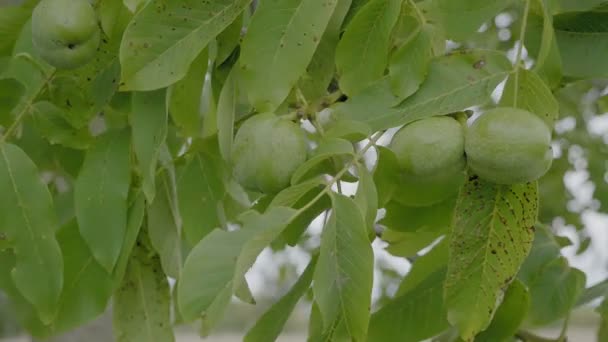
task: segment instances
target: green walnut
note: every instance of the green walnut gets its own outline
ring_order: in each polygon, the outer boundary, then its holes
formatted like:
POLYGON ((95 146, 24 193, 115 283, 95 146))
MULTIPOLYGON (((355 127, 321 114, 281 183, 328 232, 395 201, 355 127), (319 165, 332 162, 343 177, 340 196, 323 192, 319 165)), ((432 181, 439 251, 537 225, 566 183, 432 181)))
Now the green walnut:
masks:
POLYGON ((393 194, 393 198, 402 204, 408 206, 428 206, 442 202, 458 192, 465 179, 466 160, 464 154, 464 132, 461 124, 453 118, 445 116, 438 116, 417 121, 405 126, 396 133, 392 140, 390 147, 395 154, 400 168, 399 179, 399 189, 393 194))
POLYGON ((244 122, 238 131, 234 140, 231 158, 235 177, 240 184, 248 190, 266 193, 276 193, 287 187, 294 172, 300 165, 306 161, 308 147, 304 133, 298 125, 290 121, 270 113, 256 115, 244 122))
POLYGON ((548 171, 552 163, 551 130, 539 117, 525 110, 504 107, 490 110, 478 118, 467 131, 465 142, 465 151, 470 169, 481 178, 497 184, 513 184, 530 182, 538 179, 548 171))
POLYGON ((53 66, 60 69, 73 69, 87 64, 95 55, 100 43, 101 33, 95 12, 88 0, 42 0, 33 11, 32 18, 32 39, 33 45, 40 57, 53 66))

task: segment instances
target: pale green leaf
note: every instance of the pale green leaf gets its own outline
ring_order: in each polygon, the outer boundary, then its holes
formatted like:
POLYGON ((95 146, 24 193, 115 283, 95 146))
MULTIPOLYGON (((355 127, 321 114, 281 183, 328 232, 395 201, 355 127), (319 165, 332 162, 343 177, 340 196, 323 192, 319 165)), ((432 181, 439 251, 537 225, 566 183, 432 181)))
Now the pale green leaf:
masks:
POLYGON ((336 47, 340 38, 341 28, 343 22, 353 0, 337 0, 337 4, 324 32, 313 56, 304 73, 298 83, 298 87, 308 102, 315 102, 320 100, 323 96, 327 94, 328 87, 334 76, 335 70, 335 59, 336 47))
POLYGON ((554 17, 554 24, 557 41, 563 64, 564 75, 579 78, 595 78, 608 77, 608 63, 604 63, 608 58, 608 12, 576 12, 574 13, 567 13, 558 15, 554 17))
POLYGON ((130 183, 130 147, 129 136, 125 130, 118 132, 109 132, 99 137, 92 148, 88 152, 75 184, 75 208, 80 232, 96 259, 108 272, 112 271, 119 257, 125 236, 127 221, 127 200, 130 183))
POLYGON ((124 33, 120 50, 120 60, 122 67, 122 79, 121 90, 152 90, 162 88, 172 84, 185 77, 191 64, 210 41, 234 21, 251 0, 212 0, 203 2, 190 0, 182 1, 153 0, 148 2, 142 10, 138 12, 130 23, 124 33))
POLYGON ((607 1, 605 0, 556 0, 557 4, 558 4, 557 9, 562 12, 566 12, 583 11, 590 10, 601 5, 607 1))
POLYGON ((496 302, 516 274, 531 249, 535 222, 538 214, 538 196, 536 183, 520 184, 508 186, 495 185, 472 176, 462 189, 457 201, 453 225, 453 231, 450 238, 450 255, 457 256, 450 259, 446 278, 444 295, 450 323, 457 327, 463 339, 470 339, 487 328, 496 309, 496 302))
POLYGON ((332 196, 333 211, 322 233, 319 260, 314 274, 313 291, 322 316, 325 332, 335 320, 341 315, 350 338, 355 341, 362 341, 366 336, 370 314, 371 296, 373 273, 373 254, 365 227, 365 222, 360 209, 352 199, 339 194, 332 196))
POLYGON ((166 275, 179 280, 183 260, 182 259, 181 231, 178 225, 176 195, 174 174, 165 169, 157 178, 157 188, 158 192, 153 202, 148 205, 147 213, 148 217, 147 225, 149 238, 152 245, 159 255, 162 267, 166 275))
POLYGON ((320 177, 316 177, 311 179, 289 187, 283 190, 276 195, 272 200, 269 205, 270 207, 275 206, 281 206, 292 207, 305 195, 312 190, 319 187, 320 185, 324 185, 325 181, 320 177))
POLYGON ((392 230, 400 232, 414 232, 422 229, 439 230, 449 227, 451 224, 456 198, 454 197, 434 205, 423 207, 411 207, 405 206, 395 201, 387 202, 386 209, 386 214, 380 223, 384 225, 392 230))
POLYGON ((415 289, 420 287, 420 284, 437 272, 443 272, 444 274, 447 269, 447 265, 449 258, 449 239, 445 238, 439 242, 429 251, 425 254, 416 258, 413 263, 411 268, 399 286, 396 295, 398 297, 413 291, 415 289))
POLYGON ((206 310, 202 313, 201 318, 201 324, 200 333, 203 338, 209 335, 214 327, 219 323, 232 299, 233 290, 232 287, 227 286, 220 292, 206 310))
POLYGON ((56 106, 52 103, 47 101, 42 101, 34 104, 32 110, 31 116, 35 127, 41 136, 45 138, 52 144, 59 144, 68 147, 78 149, 87 149, 91 143, 93 139, 90 134, 88 128, 81 129, 77 129, 71 126, 64 118, 66 114, 63 110, 56 106))
POLYGON ((483 23, 491 19, 500 12, 514 2, 514 0, 461 0, 457 1, 451 0, 435 0, 429 2, 426 10, 428 19, 435 21, 443 28, 449 38, 453 40, 460 41, 467 39, 479 29, 483 23))
POLYGON ((220 152, 225 161, 230 159, 234 134, 234 124, 239 96, 238 92, 237 77, 238 79, 237 69, 233 68, 230 72, 219 95, 217 110, 218 140, 220 152))
POLYGON ((142 178, 142 188, 148 202, 152 202, 156 194, 155 183, 157 163, 161 147, 165 142, 167 136, 168 124, 168 115, 166 101, 166 89, 147 92, 137 92, 133 94, 130 121, 133 148, 137 161, 138 168, 142 178))
POLYGON ((181 278, 178 284, 178 293, 177 300, 182 317, 187 320, 193 320, 208 310, 218 298, 226 295, 226 288, 230 288, 229 293, 234 293, 235 288, 248 270, 253 264, 261 251, 280 234, 294 214, 295 210, 283 207, 275 207, 262 215, 250 211, 243 219, 244 223, 240 230, 231 232, 220 230, 214 230, 198 243, 192 250, 186 259, 181 278))
POLYGON ((300 299, 306 292, 309 288, 311 283, 317 259, 314 255, 312 260, 296 282, 288 292, 276 302, 261 316, 253 327, 245 334, 244 342, 258 342, 273 341, 278 338, 285 324, 291 313, 300 299))
POLYGON ((392 90, 399 99, 404 99, 414 94, 425 80, 430 62, 433 55, 431 42, 432 32, 428 32, 425 28, 421 27, 415 35, 397 49, 390 59, 389 68, 389 72, 392 90))
POLYGON ((127 23, 131 19, 132 15, 128 8, 124 4, 123 0, 104 0, 102 1, 98 1, 96 5, 98 6, 97 10, 101 24, 101 26, 106 36, 113 38, 119 35, 121 35, 127 23))
MULTIPOLYGON (((57 309, 57 305, 63 284, 64 265, 59 244, 55 238, 55 232, 58 228, 57 218, 54 211, 52 199, 48 189, 42 180, 36 166, 28 156, 17 146, 0 142, 0 230, 11 247, 15 254, 15 264, 10 271, 12 278, 17 289, 28 301, 34 305, 42 322, 49 323, 53 318, 57 309)), ((9 273, 8 269, 3 271, 9 273)))
POLYGON ((388 55, 391 32, 400 12, 401 0, 371 0, 361 8, 349 23, 337 47, 336 54, 336 65, 340 76, 339 81, 341 90, 351 96, 357 93, 382 77, 388 62, 388 55))
POLYGON ((53 330, 57 332, 66 331, 82 325, 101 315, 105 310, 113 291, 113 284, 111 276, 96 262, 87 245, 80 235, 76 221, 72 220, 58 232, 58 239, 63 255, 65 265, 64 276, 64 287, 59 302, 57 315, 53 322, 53 330))
POLYGON ((314 170, 323 162, 335 156, 351 155, 354 153, 354 149, 352 145, 349 141, 343 139, 327 138, 319 142, 319 146, 313 151, 311 157, 298 167, 292 176, 291 180, 291 184, 297 184, 301 182, 314 170))
POLYGON ((169 111, 174 122, 186 136, 197 137, 201 135, 202 131, 201 99, 207 71, 208 67, 208 49, 204 49, 198 56, 190 66, 187 73, 184 78, 172 85, 169 89, 169 111))
POLYGON ((170 291, 168 281, 162 270, 159 257, 155 255, 151 255, 141 242, 136 244, 129 260, 127 271, 121 285, 117 290, 113 300, 113 330, 117 342, 147 342, 151 341, 164 342, 171 342, 175 340, 170 314, 171 306, 170 291))
POLYGON ((487 103, 496 86, 508 75, 512 68, 511 64, 502 52, 486 50, 458 51, 450 55, 435 58, 431 63, 426 80, 417 92, 394 108, 394 99, 389 85, 378 84, 379 88, 374 87, 364 91, 345 102, 335 107, 338 118, 361 121, 368 124, 374 131, 397 126, 430 116, 447 114, 459 111, 472 106, 487 103))
POLYGON ((404 257, 413 257, 420 251, 432 243, 447 232, 447 226, 435 226, 437 227, 426 226, 415 231, 403 232, 395 231, 387 229, 382 232, 381 238, 388 244, 385 249, 386 251, 395 256, 404 257))
POLYGON ((555 5, 544 0, 533 2, 527 25, 525 40, 525 45, 531 54, 536 56, 533 70, 537 72, 547 83, 552 89, 558 87, 562 76, 562 65, 554 29, 553 26, 553 17, 551 14, 551 10, 555 5))
POLYGON ((515 74, 510 76, 505 85, 500 104, 509 107, 515 107, 523 109, 533 113, 540 117, 547 125, 551 130, 559 117, 559 106, 557 101, 550 90, 544 82, 535 72, 522 69, 515 74))
POLYGON ((207 146, 204 150, 195 154, 184 167, 178 170, 177 187, 179 209, 182 220, 182 228, 186 239, 193 245, 212 230, 220 226, 220 206, 225 194, 225 188, 223 182, 223 176, 222 161, 215 149, 207 146))
POLYGON ((485 342, 504 341, 513 336, 517 331, 520 325, 524 319, 528 310, 530 303, 530 295, 526 286, 520 281, 516 279, 511 284, 506 292, 502 301, 495 314, 489 327, 474 338, 476 342, 485 342))
POLYGON ((142 227, 146 208, 144 194, 139 194, 129 209, 128 218, 124 240, 116 266, 113 273, 113 277, 114 287, 117 288, 121 283, 127 268, 129 259, 137 240, 137 238, 142 227))
POLYGON ((283 0, 279 2, 267 0, 259 3, 249 25, 241 47, 240 63, 242 76, 250 101, 258 111, 273 111, 283 102, 299 79, 304 73, 314 54, 338 1, 334 0, 283 0))

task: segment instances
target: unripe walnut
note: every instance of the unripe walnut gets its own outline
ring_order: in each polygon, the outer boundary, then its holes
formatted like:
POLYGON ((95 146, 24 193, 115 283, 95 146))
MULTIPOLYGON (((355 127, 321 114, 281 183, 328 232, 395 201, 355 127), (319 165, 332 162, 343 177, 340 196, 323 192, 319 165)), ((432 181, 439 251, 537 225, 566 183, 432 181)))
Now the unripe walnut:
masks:
POLYGON ((394 193, 393 198, 406 206, 427 206, 441 202, 458 192, 465 179, 464 134, 461 124, 453 118, 445 116, 437 116, 413 122, 405 126, 396 133, 391 143, 390 147, 395 154, 399 164, 400 172, 400 182, 399 187, 394 193))
POLYGON ((304 133, 298 125, 288 120, 278 117, 271 113, 257 114, 245 122, 240 128, 235 136, 231 158, 235 177, 242 186, 249 190, 265 193, 276 193, 287 187, 294 172, 300 165, 306 161, 308 148, 304 133))

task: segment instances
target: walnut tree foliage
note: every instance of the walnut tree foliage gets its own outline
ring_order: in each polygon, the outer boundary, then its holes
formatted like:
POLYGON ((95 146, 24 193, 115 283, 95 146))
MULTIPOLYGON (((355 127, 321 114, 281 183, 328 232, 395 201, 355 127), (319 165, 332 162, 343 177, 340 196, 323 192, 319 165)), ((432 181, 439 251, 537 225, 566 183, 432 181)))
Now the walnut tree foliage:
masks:
MULTIPOLYGON (((112 304, 116 341, 174 341, 173 327, 198 320, 207 334, 222 317, 234 296, 245 303, 255 303, 245 275, 265 248, 281 249, 297 245, 311 254, 310 263, 290 289, 261 315, 243 339, 249 342, 275 340, 300 299, 311 301, 308 341, 537 341, 531 329, 562 321, 564 336, 572 309, 608 295, 608 280, 587 288, 585 273, 569 265, 560 250, 570 242, 555 233, 558 224, 576 226, 583 254, 592 243, 582 219, 585 212, 608 213, 607 139, 593 128, 601 113, 608 112, 608 1, 598 0, 26 0, 0 6, 0 285, 21 325, 37 338, 70 331, 98 317, 112 304), (395 291, 373 304, 374 240, 383 240, 388 252, 413 264, 395 291), (573 171, 585 172, 594 188, 593 201, 577 203, 563 176, 573 171), (320 241, 315 244, 308 227, 316 217, 324 217, 320 241), (353 196, 343 192, 346 183, 357 184, 353 196)), ((608 338, 608 298, 596 309, 602 320, 597 339, 608 338)))

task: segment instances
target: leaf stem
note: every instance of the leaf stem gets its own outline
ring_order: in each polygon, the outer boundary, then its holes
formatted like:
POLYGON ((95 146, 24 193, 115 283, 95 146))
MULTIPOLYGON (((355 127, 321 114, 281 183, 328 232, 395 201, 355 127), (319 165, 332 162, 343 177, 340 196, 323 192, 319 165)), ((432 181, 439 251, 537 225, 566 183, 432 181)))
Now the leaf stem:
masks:
POLYGON ((519 80, 519 71, 521 67, 522 57, 525 38, 527 26, 528 17, 530 8, 530 0, 525 0, 525 5, 520 32, 519 40, 519 44, 513 70, 515 79, 514 86, 514 92, 513 107, 517 107, 518 98, 519 80))
POLYGON ((308 203, 297 211, 291 218, 289 222, 293 221, 297 217, 308 209, 313 205, 326 194, 331 190, 332 186, 338 182, 341 178, 349 169, 353 165, 361 159, 364 155, 371 147, 375 146, 376 142, 380 139, 385 132, 385 130, 379 132, 374 136, 370 138, 369 142, 358 152, 350 162, 346 165, 329 181, 324 189, 308 203))

